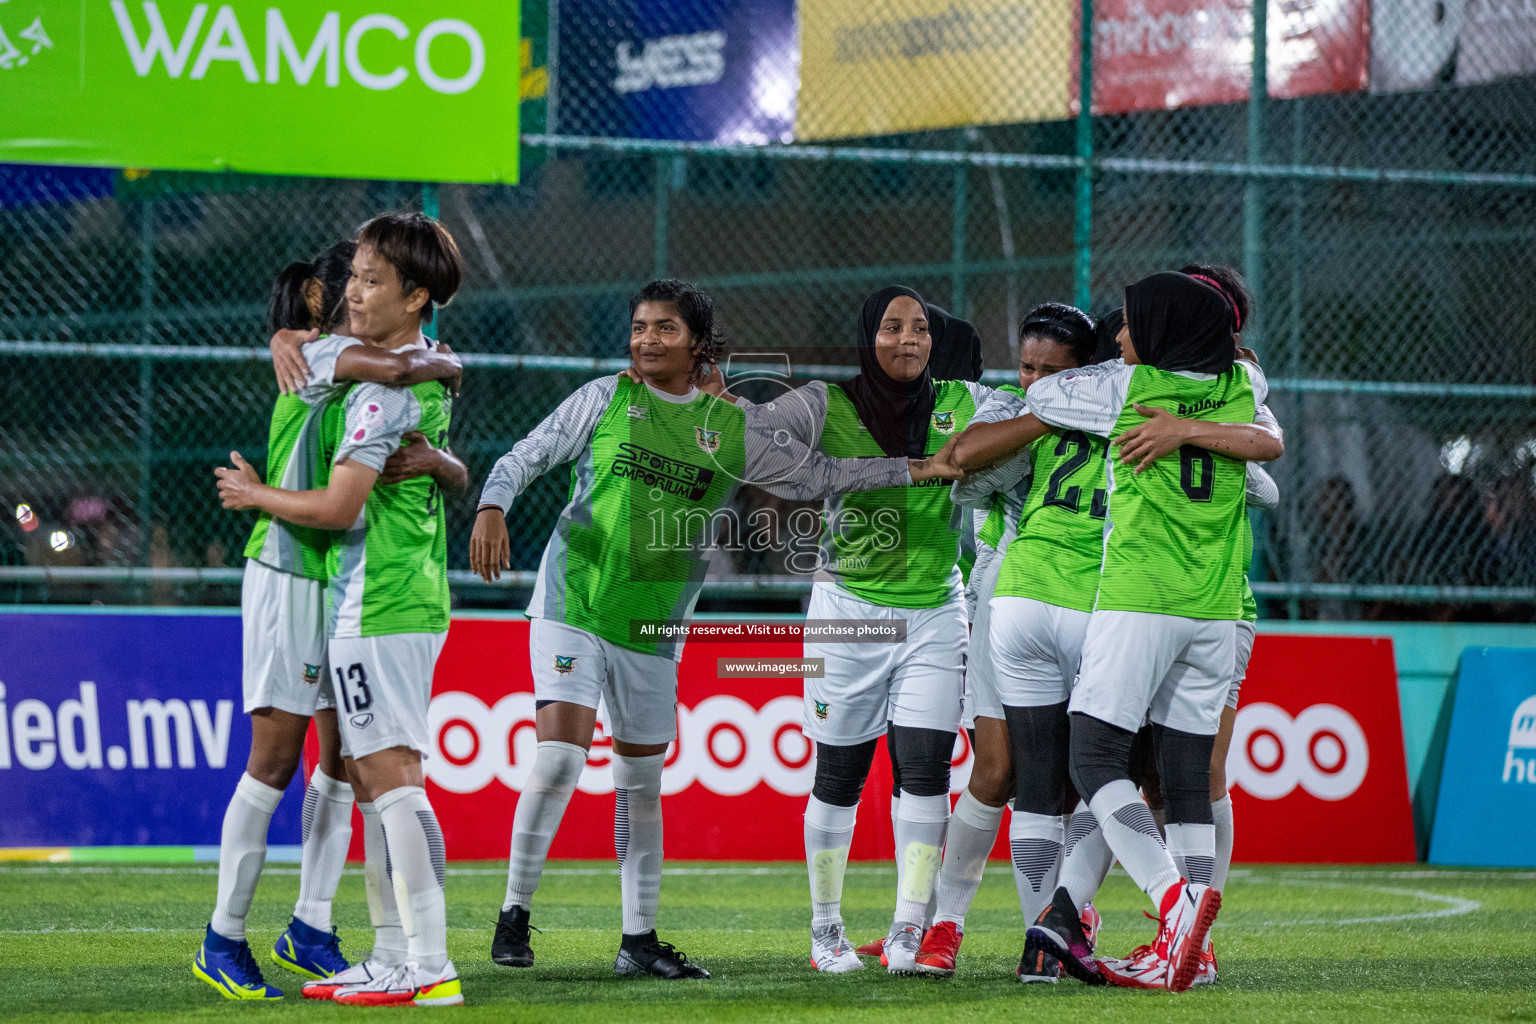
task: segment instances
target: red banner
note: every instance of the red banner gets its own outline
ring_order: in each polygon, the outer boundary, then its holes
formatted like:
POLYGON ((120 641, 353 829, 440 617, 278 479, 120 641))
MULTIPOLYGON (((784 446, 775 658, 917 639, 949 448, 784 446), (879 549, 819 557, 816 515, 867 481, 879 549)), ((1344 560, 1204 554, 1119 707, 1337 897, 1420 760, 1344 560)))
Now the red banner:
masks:
MULTIPOLYGON (((1238 860, 1271 862, 1370 862, 1414 860, 1413 832, 1390 640, 1260 636, 1245 688, 1227 773, 1234 789, 1238 860)), ((800 657, 800 643, 696 642, 688 644, 680 669, 679 742, 670 749, 663 779, 667 855, 676 859, 797 860, 803 858, 802 817, 814 774, 811 746, 801 733, 800 680, 719 679, 719 658, 800 657)), ((535 756, 534 704, 526 622, 456 617, 436 672, 429 724, 436 748, 426 763, 429 792, 453 859, 505 859, 517 797, 535 756)), ((551 851, 551 857, 595 859, 613 856, 611 746, 601 713, 591 755, 551 851)), ((888 762, 880 751, 861 807, 851 855, 857 860, 888 859, 893 853, 888 762)), ((963 734, 957 740, 951 790, 960 793, 969 777, 970 750, 963 734)), ((1007 857, 1005 828, 993 857, 1007 857)), ((354 835, 353 857, 362 857, 360 828, 354 835)))
MULTIPOLYGON (((1096 0, 1094 7, 1094 113, 1115 113, 1245 101, 1248 96, 1252 73, 1252 8, 1248 0, 1096 0)), ((1367 0, 1271 0, 1268 16, 1267 80, 1269 96, 1280 99, 1365 89, 1370 63, 1369 12, 1367 0)))
POLYGON ((1242 695, 1227 765, 1228 782, 1234 804, 1235 861, 1307 863, 1373 863, 1414 861, 1416 854, 1392 641, 1374 638, 1259 635, 1242 695))

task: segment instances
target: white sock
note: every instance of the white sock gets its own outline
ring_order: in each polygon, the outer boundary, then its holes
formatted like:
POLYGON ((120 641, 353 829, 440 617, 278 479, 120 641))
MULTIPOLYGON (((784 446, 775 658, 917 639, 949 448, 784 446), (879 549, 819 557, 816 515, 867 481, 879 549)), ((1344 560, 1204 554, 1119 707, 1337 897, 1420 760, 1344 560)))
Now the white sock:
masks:
POLYGON ((804 839, 813 910, 812 929, 842 921, 840 907, 844 879, 857 813, 857 805, 842 807, 824 803, 812 795, 808 800, 804 824, 804 839))
POLYGON ((1210 885, 1218 891, 1224 889, 1231 864, 1234 840, 1234 824, 1231 800, 1229 795, 1211 804, 1214 823, 1215 847, 1215 858, 1210 885))
POLYGON ((1180 874, 1167 850, 1151 812, 1134 785, 1127 779, 1117 779, 1102 787, 1090 801, 1090 808, 1101 826, 1105 839, 1115 856, 1137 884, 1151 899, 1160 915, 1164 894, 1180 881, 1180 874))
POLYGON ((408 945, 395 895, 388 849, 380 815, 373 803, 359 801, 357 806, 363 818, 365 855, 364 878, 370 921, 375 931, 375 940, 371 958, 387 968, 404 963, 408 955, 408 945))
POLYGON ((1066 836, 1066 820, 1064 816, 1043 815, 1015 810, 1010 823, 1009 840, 1013 870, 1021 910, 1026 926, 1032 925, 1052 899, 1056 890, 1066 836))
POLYGON ((403 786, 389 791, 374 801, 384 830, 396 899, 406 933, 409 958, 431 975, 442 971, 447 964, 445 895, 443 885, 446 867, 445 850, 440 828, 423 787, 403 786))
POLYGON ((243 772, 226 810, 221 835, 216 906, 211 921, 213 932, 236 942, 245 940, 245 922, 264 863, 267 849, 267 833, 271 818, 284 792, 264 784, 243 772))
POLYGON ((663 834, 660 795, 661 778, 665 759, 664 754, 641 757, 627 757, 616 754, 612 760, 616 800, 614 826, 616 852, 620 866, 623 915, 623 935, 640 935, 654 930, 658 908, 663 856, 663 834))
POLYGON ((1182 877, 1194 884, 1210 885, 1213 873, 1215 857, 1215 826, 1210 824, 1170 823, 1165 826, 1167 849, 1182 877))
POLYGON ((316 770, 312 775, 305 794, 302 827, 302 849, 299 897, 294 910, 294 917, 317 930, 328 931, 332 926, 331 914, 332 902, 341 878, 352 835, 353 792, 350 785, 316 770))
POLYGON ((511 839, 507 885, 503 910, 510 910, 514 905, 531 909, 531 898, 538 887, 549 849, 587 760, 587 752, 578 745, 554 741, 540 741, 537 746, 536 759, 516 806, 511 839))
POLYGON ((1074 813, 1069 817, 1066 834, 1065 855, 1058 884, 1066 888, 1080 912, 1096 896, 1114 862, 1114 857, 1093 814, 1086 803, 1080 801, 1074 813))
POLYGON ((997 837, 1003 813, 1003 807, 993 808, 979 801, 967 787, 958 799, 949 822, 938 884, 936 920, 952 922, 961 926, 983 878, 987 860, 997 837))
POLYGON ((921 926, 925 920, 927 907, 934 894, 950 809, 948 795, 920 796, 903 792, 895 824, 895 851, 898 875, 898 892, 894 922, 921 926))

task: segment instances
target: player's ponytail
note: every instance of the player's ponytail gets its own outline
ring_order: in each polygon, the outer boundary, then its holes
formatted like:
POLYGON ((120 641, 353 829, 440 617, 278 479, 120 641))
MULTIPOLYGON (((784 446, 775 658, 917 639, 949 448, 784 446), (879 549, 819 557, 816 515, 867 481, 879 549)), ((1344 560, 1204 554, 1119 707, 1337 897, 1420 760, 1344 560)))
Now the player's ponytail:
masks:
POLYGON ((1093 357, 1096 345, 1094 323, 1088 315, 1075 307, 1063 303, 1047 302, 1036 306, 1029 311, 1020 325, 1019 338, 1021 342, 1031 338, 1044 338, 1068 348, 1076 365, 1087 365, 1093 357))
POLYGON ((317 329, 324 333, 330 333, 344 311, 346 286, 350 276, 352 260, 357 244, 349 240, 334 244, 310 262, 294 262, 285 267, 273 283, 267 314, 267 331, 317 329))
POLYGON ((266 324, 268 333, 286 329, 309 329, 312 325, 312 316, 305 297, 306 284, 314 275, 314 264, 306 262, 292 262, 281 271, 274 282, 269 301, 266 324))

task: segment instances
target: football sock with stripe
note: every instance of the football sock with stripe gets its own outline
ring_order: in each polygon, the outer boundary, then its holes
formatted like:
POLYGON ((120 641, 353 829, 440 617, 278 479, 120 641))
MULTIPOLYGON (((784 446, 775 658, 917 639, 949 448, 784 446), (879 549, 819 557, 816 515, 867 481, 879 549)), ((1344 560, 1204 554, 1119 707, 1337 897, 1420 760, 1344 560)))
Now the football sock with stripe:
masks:
POLYGON ((1215 859, 1215 829, 1213 825, 1169 822, 1165 827, 1167 847, 1182 877, 1195 884, 1211 885, 1213 876, 1215 859))
POLYGON ((404 963, 408 955, 408 945, 395 895, 387 845, 380 815, 372 802, 359 801, 357 805, 363 820, 365 859, 364 871, 365 889, 371 922, 375 931, 374 947, 370 956, 383 966, 391 967, 404 963))
POLYGON ((305 794, 302 828, 302 847, 299 896, 293 913, 297 919, 321 931, 330 930, 332 903, 343 872, 352 834, 353 791, 349 784, 332 778, 317 769, 312 775, 305 794))
POLYGON ((624 935, 640 935, 654 930, 659 902, 663 856, 663 834, 660 792, 665 753, 636 758, 615 754, 613 761, 613 776, 615 788, 615 848, 620 867, 624 935))
POLYGON ((1114 862, 1114 857, 1092 812, 1086 802, 1079 802, 1075 812, 1069 817, 1066 833, 1065 855, 1060 874, 1060 885, 1066 887, 1079 911, 1096 896, 1114 862))
POLYGON ((896 820, 895 839, 898 879, 898 892, 894 921, 897 925, 908 924, 920 926, 924 923, 928 906, 934 892, 950 809, 948 795, 920 796, 903 790, 896 820))
POLYGON ((1221 891, 1225 886, 1231 863, 1234 839, 1234 825, 1231 799, 1229 795, 1211 804, 1214 823, 1214 832, 1215 860, 1210 883, 1213 888, 1221 891))
POLYGON ((858 804, 845 807, 825 803, 813 795, 808 800, 804 823, 804 840, 813 911, 812 929, 841 922, 840 904, 852 835, 854 831, 858 804))
POLYGON ((245 923, 263 867, 267 850, 267 833, 270 822, 284 791, 263 784, 247 773, 243 773, 227 808, 222 824, 216 905, 211 921, 212 931, 228 939, 242 942, 245 938, 245 923))
POLYGON ((1110 849, 1142 891, 1148 895, 1161 912, 1163 897, 1180 880, 1180 873, 1168 851, 1149 809, 1134 785, 1127 779, 1116 779, 1101 787, 1089 801, 1090 808, 1100 824, 1110 849))
POLYGON ((511 838, 507 885, 503 910, 509 910, 515 905, 530 909, 533 893, 537 890, 552 841, 569 803, 586 762, 587 752, 578 745, 554 741, 540 741, 537 746, 535 762, 517 802, 511 838))
POLYGON ((961 926, 983 878, 987 859, 996 840, 1003 813, 1003 807, 991 807, 978 800, 967 787, 958 799, 949 822, 938 884, 936 921, 949 921, 961 926))
POLYGON ((440 827, 423 788, 403 785, 390 791, 374 800, 384 831, 396 900, 400 909, 407 940, 409 959, 415 961, 423 971, 434 974, 443 970, 447 963, 445 895, 443 885, 446 868, 445 850, 440 827))
POLYGON ((1010 822, 1009 841, 1013 871, 1021 909, 1026 925, 1033 924, 1051 900, 1056 890, 1066 834, 1065 817, 1015 811, 1010 822))

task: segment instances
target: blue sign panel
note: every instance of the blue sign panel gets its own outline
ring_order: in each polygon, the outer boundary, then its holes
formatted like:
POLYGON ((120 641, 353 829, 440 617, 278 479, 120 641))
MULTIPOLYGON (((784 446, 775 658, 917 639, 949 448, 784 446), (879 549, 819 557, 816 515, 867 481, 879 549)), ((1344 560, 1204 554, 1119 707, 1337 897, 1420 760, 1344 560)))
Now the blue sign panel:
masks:
POLYGON ((1468 649, 1462 656, 1429 852, 1431 863, 1462 865, 1536 867, 1536 649, 1468 649))
POLYGON ((557 96, 558 129, 562 134, 618 136, 750 144, 791 141, 799 76, 793 0, 563 0, 559 4, 557 96))
MULTIPOLYGON (((250 745, 250 720, 242 711, 240 618, 234 615, 56 614, 0 614, 0 846, 218 845, 225 808, 245 767, 250 745)), ((303 776, 299 772, 271 822, 271 844, 299 843, 303 776)))

